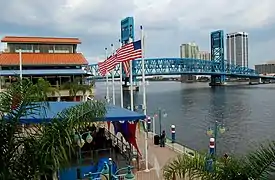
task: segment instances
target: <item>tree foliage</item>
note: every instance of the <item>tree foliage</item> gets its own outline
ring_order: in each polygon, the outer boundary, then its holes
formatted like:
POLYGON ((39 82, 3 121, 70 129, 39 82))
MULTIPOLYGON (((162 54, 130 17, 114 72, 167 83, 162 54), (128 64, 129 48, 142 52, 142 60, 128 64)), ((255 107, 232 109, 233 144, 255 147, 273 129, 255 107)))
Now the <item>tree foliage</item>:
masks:
POLYGON ((94 83, 88 84, 83 83, 83 79, 79 78, 75 78, 72 82, 68 82, 63 84, 61 87, 61 89, 65 89, 69 90, 69 94, 74 97, 74 101, 76 101, 76 99, 77 93, 81 92, 83 96, 83 98, 87 91, 88 92, 92 93, 92 88, 94 87, 94 83))
POLYGON ((253 151, 241 157, 231 157, 226 159, 223 157, 218 158, 213 166, 213 170, 212 172, 207 168, 206 163, 209 158, 206 154, 198 154, 196 153, 194 157, 184 154, 180 155, 169 162, 163 169, 163 174, 165 179, 170 180, 173 174, 182 179, 190 179, 213 180, 264 180, 275 179, 274 175, 275 171, 275 142, 271 142, 266 145, 262 145, 255 151, 253 151))
POLYGON ((5 91, 0 93, 0 110, 1 114, 0 127, 0 180, 28 180, 43 176, 47 177, 51 177, 53 172, 54 172, 70 164, 71 158, 75 153, 74 149, 74 132, 81 130, 83 124, 100 120, 105 115, 106 111, 104 102, 96 101, 91 101, 85 102, 73 107, 64 110, 57 115, 50 123, 32 124, 30 128, 24 128, 22 132, 21 119, 22 117, 36 115, 43 113, 48 108, 48 103, 44 101, 47 97, 47 92, 41 84, 33 84, 28 80, 23 80, 22 82, 14 83, 5 91))

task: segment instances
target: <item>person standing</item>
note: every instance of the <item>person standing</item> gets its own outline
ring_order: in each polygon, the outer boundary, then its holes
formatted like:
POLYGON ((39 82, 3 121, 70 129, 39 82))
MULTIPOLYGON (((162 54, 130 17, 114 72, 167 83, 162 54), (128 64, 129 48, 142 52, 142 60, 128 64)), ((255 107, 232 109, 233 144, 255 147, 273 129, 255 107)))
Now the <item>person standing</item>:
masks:
POLYGON ((165 143, 166 135, 165 131, 163 131, 160 137, 160 147, 165 147, 165 143))

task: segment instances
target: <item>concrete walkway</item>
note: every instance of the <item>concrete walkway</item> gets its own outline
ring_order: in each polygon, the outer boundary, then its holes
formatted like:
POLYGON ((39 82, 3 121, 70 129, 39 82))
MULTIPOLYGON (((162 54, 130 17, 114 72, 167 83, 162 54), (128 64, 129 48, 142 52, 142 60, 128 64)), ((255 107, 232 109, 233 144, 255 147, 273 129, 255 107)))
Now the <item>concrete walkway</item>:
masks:
MULTIPOLYGON (((154 141, 153 140, 154 134, 152 133, 148 133, 148 161, 150 165, 149 168, 149 172, 146 172, 143 170, 136 172, 136 179, 139 180, 164 180, 163 176, 162 175, 162 170, 163 168, 170 160, 183 153, 185 153, 191 156, 195 154, 194 150, 176 143, 172 144, 170 140, 167 139, 165 147, 161 147, 158 145, 154 145, 154 141)), ((142 155, 142 159, 140 162, 141 169, 145 169, 145 134, 142 130, 141 132, 137 131, 136 133, 137 143, 140 151, 142 155)), ((112 129, 111 132, 113 132, 112 129)))
MULTIPOLYGON (((148 143, 148 159, 151 166, 150 171, 148 172, 142 171, 137 173, 137 179, 140 180, 163 180, 162 171, 163 168, 167 162, 173 158, 174 158, 181 153, 176 151, 167 146, 165 147, 161 147, 153 144, 153 136, 150 132, 149 134, 148 143)), ((145 147, 145 133, 143 132, 136 132, 138 133, 137 138, 138 145, 143 156, 144 156, 145 147)), ((145 157, 143 157, 143 164, 145 163, 144 160, 145 157)))

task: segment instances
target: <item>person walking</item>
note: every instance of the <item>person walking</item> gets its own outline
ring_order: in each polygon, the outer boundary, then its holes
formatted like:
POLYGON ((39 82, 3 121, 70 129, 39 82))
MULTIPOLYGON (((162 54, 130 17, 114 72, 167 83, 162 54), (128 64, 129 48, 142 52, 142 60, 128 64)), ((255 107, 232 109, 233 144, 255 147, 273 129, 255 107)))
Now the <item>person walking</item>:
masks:
POLYGON ((166 134, 165 131, 163 131, 160 137, 160 147, 165 147, 166 134))

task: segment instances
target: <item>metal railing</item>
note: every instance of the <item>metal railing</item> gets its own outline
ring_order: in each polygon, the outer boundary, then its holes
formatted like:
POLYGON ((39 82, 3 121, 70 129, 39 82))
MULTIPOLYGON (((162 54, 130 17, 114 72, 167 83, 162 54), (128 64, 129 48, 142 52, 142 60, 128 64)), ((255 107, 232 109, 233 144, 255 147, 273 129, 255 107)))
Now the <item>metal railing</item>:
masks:
MULTIPOLYGON (((171 139, 167 137, 166 136, 166 140, 165 145, 174 151, 180 153, 184 153, 188 155, 193 156, 197 153, 198 153, 197 151, 185 145, 183 145, 179 142, 175 141, 176 142, 172 143, 172 139, 171 139)), ((152 133, 147 133, 149 134, 149 138, 152 138, 153 139, 156 134, 155 134, 151 132, 152 133)))
MULTIPOLYGON (((84 173, 84 178, 88 178, 90 180, 104 180, 101 178, 106 178, 104 179, 109 180, 109 174, 106 174, 102 172, 90 173, 92 172, 85 174, 84 173)), ((110 180, 124 180, 126 178, 127 172, 126 172, 122 174, 118 174, 122 171, 127 171, 130 169, 128 168, 133 169, 133 167, 131 166, 127 166, 129 167, 126 167, 119 169, 113 174, 111 174, 111 178, 110 180)))
POLYGON ((134 153, 134 149, 133 149, 132 145, 126 142, 124 142, 123 137, 122 135, 121 138, 119 138, 115 135, 110 132, 111 131, 105 130, 106 137, 111 139, 113 147, 117 147, 122 155, 127 161, 129 165, 134 157, 137 161, 139 157, 138 157, 137 153, 134 153))

